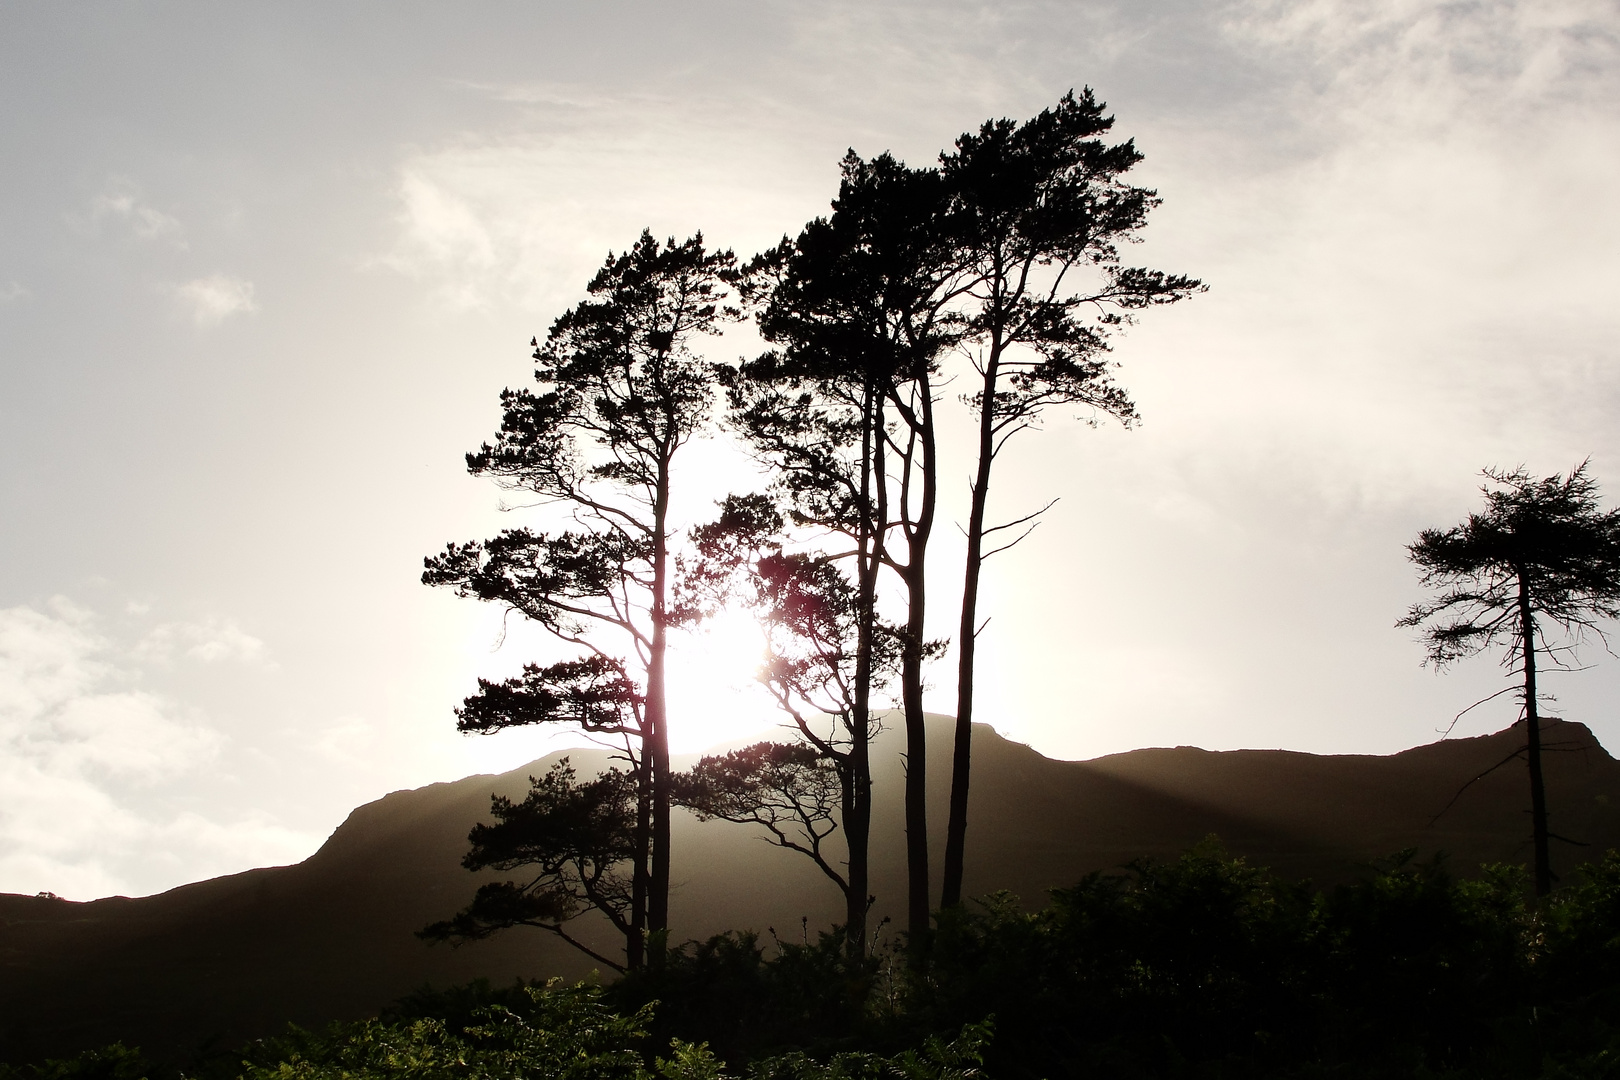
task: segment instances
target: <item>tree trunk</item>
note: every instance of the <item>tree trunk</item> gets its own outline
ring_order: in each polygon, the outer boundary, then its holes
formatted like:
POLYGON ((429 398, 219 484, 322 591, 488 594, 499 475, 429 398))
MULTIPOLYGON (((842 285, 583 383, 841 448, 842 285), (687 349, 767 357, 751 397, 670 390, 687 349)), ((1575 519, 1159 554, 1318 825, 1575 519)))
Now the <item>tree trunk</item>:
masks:
POLYGON ((669 481, 668 455, 660 463, 654 510, 653 594, 651 608, 652 633, 647 672, 646 733, 642 752, 650 759, 652 776, 651 859, 648 906, 649 959, 654 966, 660 966, 668 931, 668 909, 671 874, 670 857, 670 768, 667 726, 666 681, 668 562, 666 527, 669 481))
POLYGON ((902 650, 902 692, 907 738, 905 781, 905 810, 908 876, 907 930, 911 949, 923 950, 930 925, 931 914, 927 825, 927 752, 922 667, 926 637, 926 555, 935 510, 937 477, 931 387, 925 374, 916 380, 920 425, 917 433, 922 453, 920 506, 908 535, 908 560, 903 578, 907 589, 908 615, 902 650))
MULTIPOLYGON (((864 959, 867 948, 867 914, 870 906, 869 847, 871 812, 871 782, 870 761, 872 660, 875 628, 875 593, 880 564, 872 498, 874 461, 882 459, 874 453, 876 441, 881 438, 881 407, 868 380, 863 399, 862 491, 857 528, 857 633, 854 693, 850 716, 850 748, 844 781, 844 828, 848 857, 846 901, 846 953, 854 960, 864 959)), ((877 513, 886 513, 886 502, 877 513)))
POLYGON ((1548 896, 1552 886, 1548 821, 1542 765, 1542 752, 1540 726, 1537 703, 1535 656, 1535 625, 1525 573, 1522 568, 1516 568, 1518 579, 1518 600, 1522 639, 1521 644, 1524 673, 1525 720, 1527 729, 1527 759, 1531 791, 1535 891, 1538 898, 1548 896))
POLYGON ((959 656, 958 688, 941 908, 955 907, 960 903, 964 866, 971 765, 971 732, 974 698, 974 669, 976 657, 977 601, 982 566, 986 506, 994 452, 994 404, 999 362, 999 343, 993 345, 985 367, 979 429, 978 464, 971 491, 970 517, 966 533, 967 549, 958 642, 959 656))
POLYGON ((630 928, 627 938, 626 961, 628 970, 635 970, 644 965, 649 883, 649 861, 651 825, 652 782, 650 764, 643 743, 642 752, 634 762, 637 781, 637 821, 633 862, 630 928))
POLYGON ((847 955, 858 960, 865 957, 869 889, 870 777, 867 738, 861 727, 853 728, 850 758, 846 764, 847 774, 843 811, 846 846, 848 851, 845 930, 847 955))

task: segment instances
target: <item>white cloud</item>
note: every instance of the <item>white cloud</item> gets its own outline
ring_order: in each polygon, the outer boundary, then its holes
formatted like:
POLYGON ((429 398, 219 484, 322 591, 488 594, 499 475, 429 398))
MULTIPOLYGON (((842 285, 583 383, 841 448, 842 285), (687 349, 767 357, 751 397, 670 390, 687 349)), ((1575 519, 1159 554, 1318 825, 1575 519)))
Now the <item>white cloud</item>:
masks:
POLYGON ((186 282, 174 288, 175 294, 198 327, 215 327, 233 314, 257 312, 258 307, 254 297, 254 287, 251 282, 224 274, 215 274, 186 282))
POLYGON ((165 240, 182 249, 187 247, 183 227, 178 219, 153 207, 142 199, 131 182, 123 178, 113 178, 105 190, 90 200, 88 226, 91 231, 97 231, 105 221, 120 225, 137 238, 145 240, 165 240))
POLYGON ((161 624, 150 631, 136 644, 133 655, 139 659, 163 662, 170 662, 178 655, 208 663, 227 660, 269 667, 274 667, 263 641, 247 633, 233 620, 208 619, 201 622, 174 622, 161 624))
POLYGON ((205 661, 227 652, 249 659, 262 657, 263 645, 230 623, 172 624, 128 652, 100 631, 93 613, 59 598, 43 608, 17 607, 0 610, 0 891, 49 891, 80 898, 143 890, 144 886, 239 868, 245 857, 261 864, 293 859, 310 850, 311 838, 281 827, 259 814, 237 819, 203 816, 185 805, 185 791, 205 770, 215 768, 228 744, 224 736, 177 702, 140 687, 139 653, 153 640, 205 661))
POLYGON ((0 306, 12 304, 31 297, 32 291, 17 281, 14 280, 0 286, 0 306))

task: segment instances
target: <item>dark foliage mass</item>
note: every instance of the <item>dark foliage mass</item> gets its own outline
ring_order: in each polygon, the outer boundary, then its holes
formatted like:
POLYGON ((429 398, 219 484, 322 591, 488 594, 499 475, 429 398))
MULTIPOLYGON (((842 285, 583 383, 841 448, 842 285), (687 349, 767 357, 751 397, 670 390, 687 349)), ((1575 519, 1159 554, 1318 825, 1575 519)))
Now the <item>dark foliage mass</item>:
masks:
POLYGON ((1612 854, 1540 908, 1526 902, 1526 874, 1517 867, 1491 867, 1474 880, 1454 877, 1440 859, 1420 864, 1399 856, 1361 882, 1322 892, 1246 865, 1210 843, 1171 863, 1136 862, 1123 874, 1090 876, 1032 914, 1006 894, 943 913, 924 958, 901 965, 850 963, 832 939, 781 946, 769 960, 751 936, 726 937, 681 951, 665 971, 622 981, 609 992, 624 1009, 660 1000, 654 1024, 658 1037, 705 1040, 735 1068, 790 1049, 824 1057, 852 1046, 886 1054, 988 1022, 994 1034, 983 1050, 986 1074, 1008 1080, 1094 1076, 1620 1077, 1620 858, 1612 854))
MULTIPOLYGON (((730 934, 669 951, 662 969, 642 968, 603 988, 481 984, 411 995, 372 1020, 257 1042, 235 1054, 215 1054, 184 1071, 200 1080, 529 1077, 801 1080, 1122 1077, 1414 1077, 1593 1078, 1620 1076, 1620 855, 1612 853, 1540 905, 1528 903, 1526 874, 1517 867, 1490 867, 1473 880, 1454 877, 1440 860, 1418 863, 1399 856, 1361 881, 1324 892, 1247 865, 1209 842, 1173 863, 1138 862, 1120 874, 1089 876, 1032 914, 1006 894, 944 912, 924 949, 853 959, 840 932, 767 945, 754 934, 730 934)), ((139 1080, 164 1076, 133 1050, 116 1045, 72 1060, 0 1069, 0 1080, 139 1080)))

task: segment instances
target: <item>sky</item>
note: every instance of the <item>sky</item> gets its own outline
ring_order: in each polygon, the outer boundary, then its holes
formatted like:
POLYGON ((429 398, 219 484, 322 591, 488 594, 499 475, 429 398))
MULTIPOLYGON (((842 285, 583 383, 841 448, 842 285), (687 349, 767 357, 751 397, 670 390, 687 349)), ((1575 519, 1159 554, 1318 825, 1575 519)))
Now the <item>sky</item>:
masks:
MULTIPOLYGON (((1500 729, 1516 717, 1508 697, 1452 718, 1507 683, 1489 656, 1436 675, 1397 618, 1422 595, 1403 548, 1421 528, 1456 523, 1479 504, 1480 469, 1521 465, 1545 476, 1585 461, 1620 498, 1620 6, 1615 0, 791 3, 309 2, 241 6, 144 0, 68 5, 0 1, 0 891, 137 895, 310 854, 354 806, 392 790, 519 766, 563 743, 541 731, 459 737, 452 710, 480 676, 504 676, 550 647, 494 610, 418 583, 424 555, 519 522, 461 459, 497 428, 499 390, 530 378, 527 342, 577 299, 595 267, 646 229, 754 253, 828 208, 846 148, 923 164, 989 117, 1026 118, 1088 84, 1146 156, 1135 176, 1163 197, 1130 261, 1204 279, 1208 293, 1141 319, 1115 353, 1144 421, 1131 432, 1055 413, 999 464, 991 511, 1013 518, 1057 498, 1033 537, 987 570, 977 718, 1049 755, 1075 759, 1163 744, 1373 754, 1500 729)), ((747 626, 677 647, 673 739, 684 752, 766 730, 776 721, 747 687, 747 626)), ((1551 676, 1556 711, 1620 749, 1620 661, 1589 643, 1582 671, 1551 676)), ((697 521, 727 487, 759 483, 722 441, 691 448, 683 515, 697 521)), ((962 548, 947 522, 930 562, 937 633, 951 634, 962 548)), ((944 455, 947 521, 961 520, 969 458, 956 431, 944 455)), ((931 671, 930 707, 954 708, 954 663, 931 671)), ((714 346, 728 359, 750 345, 736 335, 714 346)))

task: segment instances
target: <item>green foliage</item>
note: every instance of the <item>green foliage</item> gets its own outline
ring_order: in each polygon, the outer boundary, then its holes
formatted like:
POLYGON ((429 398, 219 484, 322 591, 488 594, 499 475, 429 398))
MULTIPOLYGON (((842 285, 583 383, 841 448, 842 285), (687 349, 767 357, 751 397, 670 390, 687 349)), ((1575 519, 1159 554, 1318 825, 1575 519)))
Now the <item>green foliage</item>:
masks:
POLYGON ((1092 874, 1073 888, 1055 891, 1047 909, 1028 915, 1008 893, 991 897, 975 910, 953 908, 942 916, 927 962, 908 972, 906 1012, 934 1031, 994 1014, 1001 1033, 990 1059, 993 1075, 1076 1075, 1092 1067, 1163 1068, 1192 1057, 1222 1057, 1247 1051, 1297 1027, 1305 1000, 1301 972, 1319 935, 1311 896, 1303 886, 1284 885, 1205 844, 1173 864, 1133 863, 1128 876, 1092 874))
POLYGON ((36 1065, 14 1066, 0 1063, 0 1080, 148 1080, 159 1073, 139 1050, 126 1047, 119 1041, 105 1047, 89 1051, 69 1059, 52 1059, 36 1065))
POLYGON ((521 999, 505 1004, 478 1005, 461 1023, 430 1017, 337 1024, 320 1034, 297 1031, 254 1047, 241 1073, 243 1080, 512 1080, 539 1076, 559 1080, 651 1080, 637 1047, 651 1014, 647 1009, 620 1016, 602 1003, 597 987, 524 987, 521 999))
POLYGON ((914 1080, 972 1080, 983 1075, 984 1050, 991 1040, 993 1024, 987 1022, 967 1025, 957 1038, 948 1041, 938 1036, 928 1036, 919 1049, 904 1050, 892 1056, 863 1052, 841 1052, 821 1063, 798 1051, 759 1061, 751 1066, 748 1073, 749 1080, 914 1080))

